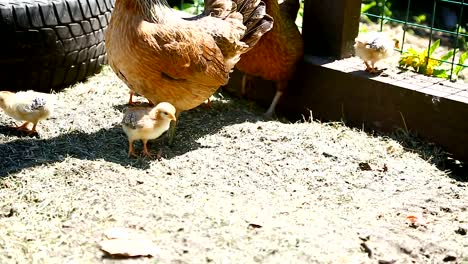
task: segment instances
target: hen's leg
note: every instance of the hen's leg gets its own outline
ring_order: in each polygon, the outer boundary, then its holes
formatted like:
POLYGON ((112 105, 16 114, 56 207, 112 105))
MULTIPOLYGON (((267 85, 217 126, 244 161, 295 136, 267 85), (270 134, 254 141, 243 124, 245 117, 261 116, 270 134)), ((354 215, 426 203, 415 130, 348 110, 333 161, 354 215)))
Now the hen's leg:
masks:
POLYGON ((129 99, 128 103, 129 105, 133 105, 133 98, 134 92, 135 91, 131 90, 129 92, 129 99))
POLYGON ((248 88, 249 90, 252 84, 252 79, 253 79, 250 75, 246 74, 243 74, 242 79, 241 90, 241 94, 239 95, 244 96, 246 93, 248 88))
MULTIPOLYGON (((128 104, 132 106, 138 105, 141 103, 139 102, 135 102, 133 101, 133 97, 135 94, 136 93, 132 90, 130 90, 129 93, 130 94, 128 104)), ((150 106, 154 106, 154 104, 151 100, 147 99, 150 106)))
POLYGON ((133 102, 133 97, 135 92, 132 90, 130 90, 129 93, 129 99, 128 104, 131 105, 135 105, 135 102, 133 102))
POLYGON ((283 82, 277 82, 276 85, 276 93, 270 105, 270 106, 264 115, 267 118, 272 118, 273 115, 275 111, 276 106, 278 103, 283 93, 283 92, 287 85, 287 82, 281 81, 283 82))
POLYGON ((203 105, 205 108, 212 109, 212 103, 209 97, 206 101, 206 102, 203 103, 203 105))
POLYGON ((136 154, 134 152, 133 140, 130 140, 129 138, 129 146, 128 157, 130 158, 132 156, 136 156, 136 154))
POLYGON ((168 144, 171 145, 172 145, 174 140, 176 131, 176 127, 179 121, 180 111, 176 111, 176 116, 175 116, 177 121, 171 121, 170 127, 167 133, 168 139, 168 144))

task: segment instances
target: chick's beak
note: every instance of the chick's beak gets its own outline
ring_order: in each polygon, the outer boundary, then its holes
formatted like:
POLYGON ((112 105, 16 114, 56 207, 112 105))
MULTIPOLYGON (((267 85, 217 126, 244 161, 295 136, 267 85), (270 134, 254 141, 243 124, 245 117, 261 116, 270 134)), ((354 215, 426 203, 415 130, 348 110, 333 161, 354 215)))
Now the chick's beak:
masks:
POLYGON ((169 115, 169 119, 175 121, 176 121, 176 117, 174 115, 170 114, 169 115))

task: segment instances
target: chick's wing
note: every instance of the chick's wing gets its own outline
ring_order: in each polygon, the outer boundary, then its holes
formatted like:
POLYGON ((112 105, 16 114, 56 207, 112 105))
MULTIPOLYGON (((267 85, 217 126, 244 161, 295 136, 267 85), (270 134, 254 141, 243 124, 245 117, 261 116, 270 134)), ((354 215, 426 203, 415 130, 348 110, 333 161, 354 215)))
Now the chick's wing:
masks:
POLYGON ((41 111, 43 110, 47 103, 47 99, 46 99, 42 97, 33 97, 31 98, 27 98, 18 100, 16 106, 16 111, 22 114, 29 114, 41 111))
POLYGON ((122 125, 126 126, 132 129, 140 129, 144 127, 144 123, 142 122, 140 122, 143 115, 144 114, 139 111, 130 111, 125 114, 121 123, 122 123, 122 125))

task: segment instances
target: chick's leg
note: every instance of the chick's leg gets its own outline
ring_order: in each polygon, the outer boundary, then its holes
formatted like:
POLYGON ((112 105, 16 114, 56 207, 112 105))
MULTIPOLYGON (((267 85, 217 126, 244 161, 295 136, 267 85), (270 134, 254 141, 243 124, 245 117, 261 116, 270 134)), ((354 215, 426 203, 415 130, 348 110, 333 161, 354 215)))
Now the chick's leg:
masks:
POLYGON ((283 93, 283 91, 286 87, 287 86, 287 82, 283 82, 285 81, 281 82, 277 82, 276 85, 276 93, 268 109, 265 113, 264 116, 267 118, 272 118, 272 117, 275 112, 276 105, 277 105, 283 93))
POLYGON ((371 65, 366 61, 364 61, 364 62, 366 66, 366 70, 364 71, 371 73, 373 71, 373 67, 371 67, 371 65))
POLYGON ((28 126, 30 122, 26 122, 24 123, 20 126, 16 126, 16 129, 20 131, 28 131, 30 130, 26 127, 28 126))
POLYGON ((171 121, 170 127, 168 131, 167 132, 168 140, 168 144, 171 145, 172 145, 174 140, 176 131, 176 127, 179 121, 180 111, 176 111, 176 116, 175 116, 177 121, 171 121))
POLYGON ((129 141, 129 146, 128 157, 130 158, 132 156, 136 156, 136 154, 134 152, 133 140, 129 140, 128 143, 129 141))
POLYGON ((36 128, 37 122, 33 123, 33 126, 29 132, 30 133, 37 133, 36 128))
POLYGON ((376 62, 375 61, 371 61, 371 65, 372 71, 371 73, 378 73, 379 72, 376 66, 375 65, 376 62))
POLYGON ((152 154, 148 151, 147 144, 148 140, 146 139, 144 139, 142 140, 143 144, 143 153, 142 151, 143 156, 150 157, 152 157, 152 154))

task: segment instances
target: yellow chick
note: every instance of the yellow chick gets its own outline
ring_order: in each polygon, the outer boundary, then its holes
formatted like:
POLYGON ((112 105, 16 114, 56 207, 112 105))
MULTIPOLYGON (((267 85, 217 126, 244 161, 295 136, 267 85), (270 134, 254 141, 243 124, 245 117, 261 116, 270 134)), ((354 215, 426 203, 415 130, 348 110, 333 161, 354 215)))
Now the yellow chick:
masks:
POLYGON ((129 148, 128 156, 135 156, 133 142, 137 140, 141 139, 143 143, 143 155, 150 157, 152 157, 147 148, 147 141, 151 139, 155 139, 169 129, 171 120, 176 121, 176 110, 174 106, 167 102, 163 102, 153 107, 138 107, 128 108, 124 114, 122 122, 122 127, 128 138, 129 148))
POLYGON ((15 93, 7 91, 0 91, 0 106, 6 114, 19 121, 26 121, 20 126, 15 126, 19 130, 27 131, 29 133, 36 133, 36 126, 39 121, 44 120, 49 117, 53 109, 53 99, 52 95, 33 91, 24 91, 15 93), (30 123, 34 124, 31 129, 27 128, 30 123))
POLYGON ((378 73, 375 63, 392 55, 394 50, 394 48, 398 48, 399 44, 398 40, 390 40, 384 33, 380 32, 371 32, 367 33, 364 33, 358 36, 355 40, 354 49, 355 47, 355 54, 363 60, 366 66, 366 72, 373 73, 378 73))

